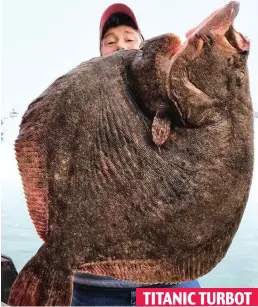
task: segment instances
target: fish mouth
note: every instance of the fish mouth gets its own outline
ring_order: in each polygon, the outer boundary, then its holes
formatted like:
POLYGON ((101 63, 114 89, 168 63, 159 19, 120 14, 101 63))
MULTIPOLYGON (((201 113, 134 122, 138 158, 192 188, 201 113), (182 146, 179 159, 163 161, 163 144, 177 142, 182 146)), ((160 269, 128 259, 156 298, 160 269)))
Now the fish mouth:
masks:
POLYGON ((235 29, 233 25, 234 21, 238 14, 240 5, 239 2, 233 1, 231 1, 224 7, 217 11, 218 16, 217 19, 218 19, 217 23, 218 23, 217 27, 215 27, 215 32, 216 34, 216 29, 221 30, 221 34, 224 34, 224 36, 227 41, 232 47, 241 52, 248 51, 250 48, 250 42, 244 35, 237 31, 235 29))
POLYGON ((248 51, 250 48, 250 42, 245 36, 238 32, 234 29, 233 25, 231 25, 225 34, 225 37, 230 45, 234 48, 241 52, 248 51))
POLYGON ((223 38, 225 44, 229 45, 235 49, 241 52, 249 50, 250 46, 250 41, 240 33, 235 30, 233 26, 234 21, 239 11, 240 4, 236 1, 232 1, 223 7, 215 11, 210 15, 201 23, 197 26, 186 33, 186 37, 189 38, 196 36, 204 37, 209 35, 219 38, 217 37, 223 38))

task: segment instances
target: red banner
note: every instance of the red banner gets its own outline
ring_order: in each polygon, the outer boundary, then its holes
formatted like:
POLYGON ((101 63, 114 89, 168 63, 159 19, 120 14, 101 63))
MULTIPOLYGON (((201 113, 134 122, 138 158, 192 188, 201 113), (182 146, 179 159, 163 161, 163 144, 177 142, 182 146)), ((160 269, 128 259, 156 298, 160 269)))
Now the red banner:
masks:
POLYGON ((258 307, 258 288, 199 288, 201 289, 193 288, 137 288, 136 291, 136 306, 254 306, 258 307))

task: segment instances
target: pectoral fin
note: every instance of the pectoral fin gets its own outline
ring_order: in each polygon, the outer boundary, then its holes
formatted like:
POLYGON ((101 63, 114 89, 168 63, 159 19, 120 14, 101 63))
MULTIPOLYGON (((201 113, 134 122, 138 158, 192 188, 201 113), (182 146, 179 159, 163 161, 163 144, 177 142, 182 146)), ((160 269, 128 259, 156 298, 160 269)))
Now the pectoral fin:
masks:
POLYGON ((154 142, 157 146, 161 146, 168 138, 170 134, 171 128, 170 129, 171 121, 167 118, 161 118, 158 114, 154 117, 152 125, 152 137, 154 142))

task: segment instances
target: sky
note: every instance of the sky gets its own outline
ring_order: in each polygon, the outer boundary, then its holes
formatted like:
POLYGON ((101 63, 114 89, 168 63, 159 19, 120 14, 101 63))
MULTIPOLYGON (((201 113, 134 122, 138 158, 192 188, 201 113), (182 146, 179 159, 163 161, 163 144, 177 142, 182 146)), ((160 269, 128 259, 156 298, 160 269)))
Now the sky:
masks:
MULTIPOLYGON (((83 62, 99 55, 99 23, 101 15, 108 5, 115 3, 110 0, 98 0, 92 1, 76 0, 2 0, 2 20, 1 85, 2 89, 1 96, 2 113, 5 117, 14 107, 20 114, 25 112, 30 102, 39 95, 57 78, 83 62)), ((179 35, 184 41, 184 34, 190 29, 198 24, 214 10, 229 2, 224 0, 197 0, 193 1, 185 0, 128 0, 123 2, 133 9, 145 39, 170 32, 179 35)), ((254 107, 258 112, 258 16, 258 0, 240 0, 240 11, 234 26, 251 40, 251 46, 248 64, 249 64, 250 84, 254 107)))

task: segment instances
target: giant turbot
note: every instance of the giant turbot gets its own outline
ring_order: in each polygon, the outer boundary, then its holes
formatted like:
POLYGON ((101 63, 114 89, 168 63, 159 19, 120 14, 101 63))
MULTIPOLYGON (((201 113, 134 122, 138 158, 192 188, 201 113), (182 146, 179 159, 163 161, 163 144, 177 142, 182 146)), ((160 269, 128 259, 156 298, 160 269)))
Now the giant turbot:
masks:
POLYGON ((58 79, 30 104, 23 117, 15 147, 29 212, 37 231, 44 243, 20 272, 12 288, 9 298, 9 305, 57 305, 62 306, 71 304, 73 285, 73 277, 76 272, 86 272, 141 283, 178 283, 197 278, 211 271, 225 256, 239 226, 248 199, 253 169, 253 113, 249 87, 247 64, 250 42, 233 28, 233 23, 239 9, 239 4, 233 1, 216 11, 187 33, 185 42, 181 42, 178 36, 171 34, 162 35, 145 41, 139 50, 122 50, 107 56, 95 58, 85 62, 58 79))

